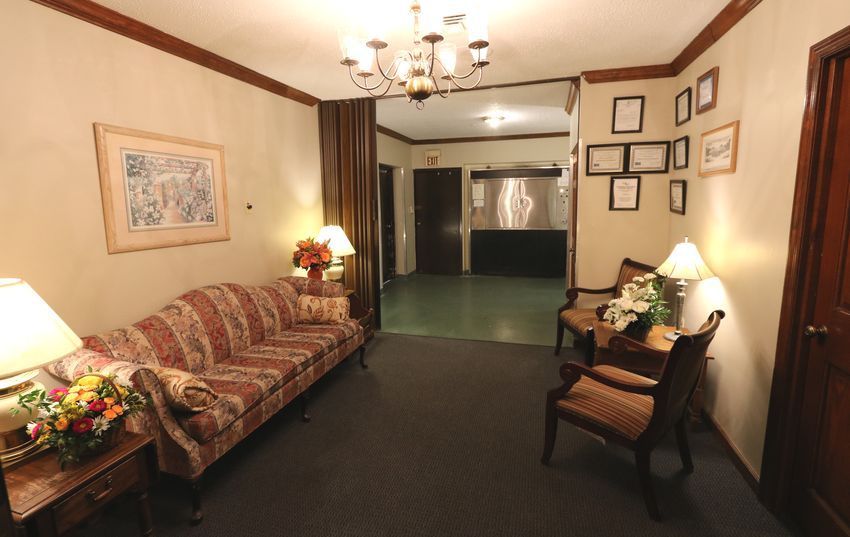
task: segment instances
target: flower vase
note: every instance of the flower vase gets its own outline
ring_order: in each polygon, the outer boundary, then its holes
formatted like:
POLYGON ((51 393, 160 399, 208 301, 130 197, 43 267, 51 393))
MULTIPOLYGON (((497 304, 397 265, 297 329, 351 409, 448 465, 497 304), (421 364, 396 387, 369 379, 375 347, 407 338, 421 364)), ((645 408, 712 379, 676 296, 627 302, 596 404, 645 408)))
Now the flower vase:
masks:
POLYGON ((323 280, 323 271, 321 268, 313 267, 308 270, 307 275, 308 278, 316 280, 323 280))
POLYGON ((652 326, 641 326, 633 322, 628 325, 623 332, 624 335, 633 339, 641 342, 645 342, 651 330, 652 326))

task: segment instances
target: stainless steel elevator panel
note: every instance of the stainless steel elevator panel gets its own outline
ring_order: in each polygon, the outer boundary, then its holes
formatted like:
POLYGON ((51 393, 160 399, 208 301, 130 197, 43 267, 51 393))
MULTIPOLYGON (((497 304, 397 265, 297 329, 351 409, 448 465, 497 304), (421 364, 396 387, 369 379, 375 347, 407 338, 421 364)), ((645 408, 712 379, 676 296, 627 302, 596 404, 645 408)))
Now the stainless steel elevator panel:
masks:
POLYGON ((557 184, 557 177, 540 177, 538 178, 472 179, 471 214, 471 230, 497 229, 567 229, 567 188, 557 184))

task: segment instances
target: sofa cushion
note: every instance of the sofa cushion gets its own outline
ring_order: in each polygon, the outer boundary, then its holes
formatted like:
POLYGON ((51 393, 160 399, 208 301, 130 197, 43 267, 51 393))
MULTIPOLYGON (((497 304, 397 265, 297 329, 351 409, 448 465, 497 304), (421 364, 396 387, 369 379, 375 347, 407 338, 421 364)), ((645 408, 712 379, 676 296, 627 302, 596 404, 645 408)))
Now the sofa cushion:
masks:
POLYGON ((297 302, 298 322, 308 324, 338 324, 350 319, 350 300, 346 297, 320 297, 308 295, 300 295, 297 302))
POLYGON ((211 406, 217 398, 216 392, 201 379, 190 373, 179 369, 154 367, 149 367, 156 375, 162 386, 164 395, 170 407, 178 411, 191 412, 199 412, 205 410, 211 406))
POLYGON ((187 433, 200 443, 207 442, 246 412, 292 380, 299 374, 362 330, 357 321, 351 320, 333 325, 297 325, 279 333, 217 364, 198 376, 218 394, 218 399, 207 410, 191 415, 178 415, 178 421, 187 433))
POLYGON ((292 286, 299 294, 303 294, 326 297, 339 297, 343 296, 345 289, 344 285, 340 283, 301 277, 291 276, 279 278, 277 282, 283 282, 292 286))

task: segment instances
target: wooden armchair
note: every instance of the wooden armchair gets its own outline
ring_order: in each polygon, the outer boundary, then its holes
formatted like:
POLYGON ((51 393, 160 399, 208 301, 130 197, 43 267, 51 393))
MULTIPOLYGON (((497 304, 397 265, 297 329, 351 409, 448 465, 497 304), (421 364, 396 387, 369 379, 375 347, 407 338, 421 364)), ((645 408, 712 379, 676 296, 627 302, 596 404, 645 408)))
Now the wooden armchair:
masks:
POLYGON ((593 348, 590 339, 593 321, 597 319, 596 308, 576 308, 576 303, 580 294, 609 295, 604 302, 617 297, 622 293, 623 284, 630 283, 635 276, 641 276, 648 272, 653 272, 656 267, 625 258, 622 263, 615 284, 609 287, 601 289, 590 289, 575 287, 567 289, 566 294, 567 302, 558 309, 556 344, 554 354, 559 355, 563 343, 564 329, 569 330, 573 335, 574 345, 583 344, 585 349, 586 363, 590 364, 592 360, 593 348))
MULTIPOLYGON (((725 315, 723 311, 715 310, 696 334, 679 336, 668 354, 659 382, 609 365, 602 365, 592 368, 576 363, 564 363, 559 372, 565 384, 547 393, 544 452, 540 462, 547 464, 553 452, 559 418, 569 422, 580 428, 635 451, 638 474, 648 512, 654 520, 661 520, 651 482, 650 465, 650 453, 671 428, 675 428, 682 463, 686 472, 694 470, 686 435, 686 410, 699 378, 708 347, 725 315)), ((613 336, 608 345, 632 348, 647 354, 664 356, 664 352, 623 336, 613 336)))

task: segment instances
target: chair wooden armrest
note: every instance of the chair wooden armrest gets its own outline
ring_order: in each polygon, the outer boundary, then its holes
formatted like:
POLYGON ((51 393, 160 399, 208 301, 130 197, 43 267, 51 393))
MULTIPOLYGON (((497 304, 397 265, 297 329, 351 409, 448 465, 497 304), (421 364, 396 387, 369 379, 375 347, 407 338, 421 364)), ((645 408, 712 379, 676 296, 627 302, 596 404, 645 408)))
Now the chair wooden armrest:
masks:
POLYGON ((567 303, 558 310, 563 311, 567 309, 571 309, 574 305, 579 296, 580 293, 589 294, 613 294, 616 290, 616 285, 600 289, 592 289, 577 287, 568 288, 566 292, 567 303))
POLYGON ((620 381, 609 377, 584 365, 573 362, 567 362, 560 367, 560 375, 565 382, 574 382, 576 377, 582 375, 607 386, 614 388, 621 391, 643 395, 653 395, 656 388, 656 384, 650 385, 638 384, 620 381))
POLYGON ((628 337, 619 335, 614 335, 609 338, 608 343, 608 348, 615 353, 620 353, 630 349, 659 358, 664 359, 668 356, 668 352, 648 345, 644 343, 628 337))

